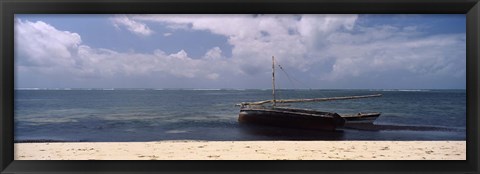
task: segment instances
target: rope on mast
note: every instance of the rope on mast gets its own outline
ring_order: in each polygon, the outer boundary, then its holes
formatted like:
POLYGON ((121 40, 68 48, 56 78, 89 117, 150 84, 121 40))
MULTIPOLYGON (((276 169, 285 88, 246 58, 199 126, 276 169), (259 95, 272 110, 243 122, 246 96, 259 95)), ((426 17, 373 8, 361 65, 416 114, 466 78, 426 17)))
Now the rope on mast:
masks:
POLYGON ((294 84, 289 75, 283 68, 280 64, 278 64, 279 68, 283 71, 281 72, 284 72, 286 76, 292 85, 294 89, 296 88, 295 84, 294 84))
POLYGON ((271 106, 275 107, 276 103, 275 92, 275 60, 273 55, 272 57, 272 89, 273 101, 273 105, 271 106))

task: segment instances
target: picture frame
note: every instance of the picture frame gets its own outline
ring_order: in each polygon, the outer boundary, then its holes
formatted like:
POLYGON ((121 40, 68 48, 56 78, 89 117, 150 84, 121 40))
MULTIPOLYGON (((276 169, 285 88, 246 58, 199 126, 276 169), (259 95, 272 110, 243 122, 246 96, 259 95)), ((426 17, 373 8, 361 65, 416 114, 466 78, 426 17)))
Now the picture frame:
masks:
POLYGON ((0 91, 1 105, 0 127, 1 131, 0 140, 0 173, 149 173, 153 172, 164 173, 185 173, 189 172, 204 173, 243 173, 266 172, 277 173, 307 173, 311 172, 320 173, 364 173, 368 172, 397 173, 417 172, 426 173, 479 173, 478 149, 479 129, 478 108, 479 94, 478 77, 479 73, 480 23, 480 4, 478 0, 343 0, 245 0, 238 1, 228 0, 117 0, 1 0, 0 5, 1 21, 0 25, 1 31, 0 91), (119 14, 127 14, 264 14, 314 14, 318 13, 333 14, 465 14, 467 23, 467 86, 467 161, 400 161, 396 160, 382 161, 236 161, 111 161, 43 161, 39 160, 31 161, 13 161, 14 153, 13 139, 14 107, 14 14, 119 14))

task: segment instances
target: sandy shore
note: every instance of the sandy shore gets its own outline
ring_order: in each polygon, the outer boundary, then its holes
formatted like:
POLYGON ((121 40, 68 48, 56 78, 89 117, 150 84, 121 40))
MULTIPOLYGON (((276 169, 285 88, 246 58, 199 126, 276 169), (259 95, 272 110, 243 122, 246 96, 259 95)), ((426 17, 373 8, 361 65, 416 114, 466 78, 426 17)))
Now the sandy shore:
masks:
POLYGON ((100 143, 85 143, 81 142, 71 143, 15 143, 14 150, 14 160, 48 160, 338 160, 458 160, 466 160, 466 141, 159 141, 157 142, 122 142, 100 143))

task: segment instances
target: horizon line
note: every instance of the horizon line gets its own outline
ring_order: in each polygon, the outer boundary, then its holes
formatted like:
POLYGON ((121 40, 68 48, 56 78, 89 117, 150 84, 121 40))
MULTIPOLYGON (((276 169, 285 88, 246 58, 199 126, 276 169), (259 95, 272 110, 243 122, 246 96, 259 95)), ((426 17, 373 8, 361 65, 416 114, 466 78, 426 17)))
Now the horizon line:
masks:
MULTIPOLYGON (((14 90, 272 90, 272 88, 14 88, 14 90)), ((466 90, 466 88, 280 88, 275 90, 466 90)))

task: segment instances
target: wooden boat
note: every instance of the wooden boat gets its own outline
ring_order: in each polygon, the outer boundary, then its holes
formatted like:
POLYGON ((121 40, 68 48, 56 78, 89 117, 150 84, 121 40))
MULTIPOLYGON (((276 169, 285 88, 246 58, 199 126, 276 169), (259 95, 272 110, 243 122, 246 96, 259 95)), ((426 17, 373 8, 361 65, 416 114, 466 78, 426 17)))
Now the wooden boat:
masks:
POLYGON ((242 107, 239 114, 238 121, 241 123, 250 123, 263 124, 275 126, 279 126, 293 128, 310 129, 319 130, 334 130, 338 127, 345 125, 345 120, 336 113, 315 111, 308 110, 296 108, 265 107, 242 107))
POLYGON ((348 124, 373 124, 374 121, 379 117, 381 113, 377 112, 372 112, 374 113, 359 113, 355 115, 342 115, 341 117, 345 119, 347 125, 348 124))
MULTIPOLYGON (((381 94, 358 96, 335 97, 329 98, 296 99, 291 99, 277 100, 275 97, 275 60, 272 55, 272 90, 273 100, 268 100, 253 102, 243 102, 237 105, 241 107, 238 119, 239 123, 251 123, 285 127, 306 129, 323 130, 335 130, 336 128, 344 126, 347 120, 351 120, 355 121, 362 120, 369 120, 376 114, 370 115, 366 115, 362 114, 353 116, 349 116, 343 117, 336 113, 332 112, 326 112, 307 109, 277 107, 276 104, 281 103, 308 102, 314 102, 338 100, 356 99, 374 97, 380 97, 381 94), (271 106, 263 106, 266 104, 271 104, 271 106)), ((380 114, 378 112, 377 118, 380 114)))

